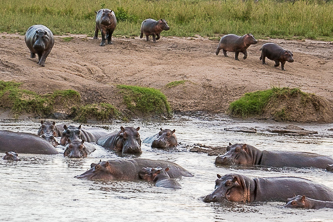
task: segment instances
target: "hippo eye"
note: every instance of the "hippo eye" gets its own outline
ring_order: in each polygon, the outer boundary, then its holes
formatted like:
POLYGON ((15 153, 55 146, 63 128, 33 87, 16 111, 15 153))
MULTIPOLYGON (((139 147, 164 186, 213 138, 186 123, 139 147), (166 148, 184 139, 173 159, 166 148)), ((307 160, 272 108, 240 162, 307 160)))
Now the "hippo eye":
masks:
POLYGON ((101 168, 101 166, 100 165, 96 165, 95 168, 96 170, 100 170, 101 168))
POLYGON ((291 203, 292 205, 296 205, 296 201, 292 201, 291 203))

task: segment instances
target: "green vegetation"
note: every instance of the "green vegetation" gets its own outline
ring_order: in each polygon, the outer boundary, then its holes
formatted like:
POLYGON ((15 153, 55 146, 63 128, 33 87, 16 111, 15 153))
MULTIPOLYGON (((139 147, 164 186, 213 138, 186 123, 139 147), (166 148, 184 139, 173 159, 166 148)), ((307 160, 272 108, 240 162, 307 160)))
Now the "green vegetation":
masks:
POLYGON ((80 108, 74 107, 72 109, 75 116, 74 121, 83 122, 87 122, 88 119, 94 119, 101 121, 112 119, 116 118, 120 116, 120 112, 113 106, 110 104, 104 103, 101 103, 97 104, 91 104, 79 107, 80 108))
POLYGON ((134 112, 138 111, 145 115, 148 114, 161 114, 165 113, 169 116, 171 116, 171 109, 169 104, 165 95, 158 90, 157 89, 134 86, 122 85, 116 85, 122 91, 120 92, 124 94, 123 98, 126 105, 128 109, 134 112))
POLYGON ((142 21, 147 18, 159 19, 164 17, 170 26, 170 30, 162 33, 163 36, 192 36, 196 34, 212 38, 229 33, 241 35, 251 32, 257 38, 263 38, 267 37, 292 39, 293 38, 302 39, 307 38, 314 39, 333 40, 333 0, 300 0, 296 1, 270 0, 249 1, 237 0, 220 1, 212 0, 161 0, 157 1, 141 0, 112 0, 108 1, 100 0, 93 1, 87 0, 56 0, 52 1, 36 0, 12 0, 1 2, 0 13, 2 17, 0 21, 0 32, 19 33, 24 34, 30 25, 43 24, 50 28, 54 34, 58 35, 68 33, 93 35, 95 26, 95 11, 104 8, 109 8, 115 11, 118 20, 118 24, 114 34, 120 36, 138 36, 140 32, 140 26, 142 21))
POLYGON ((68 42, 69 42, 75 38, 73 37, 65 37, 61 39, 63 40, 61 41, 68 42))
POLYGON ((174 81, 167 84, 166 87, 169 88, 175 87, 182 84, 185 84, 186 80, 181 80, 179 81, 174 81))

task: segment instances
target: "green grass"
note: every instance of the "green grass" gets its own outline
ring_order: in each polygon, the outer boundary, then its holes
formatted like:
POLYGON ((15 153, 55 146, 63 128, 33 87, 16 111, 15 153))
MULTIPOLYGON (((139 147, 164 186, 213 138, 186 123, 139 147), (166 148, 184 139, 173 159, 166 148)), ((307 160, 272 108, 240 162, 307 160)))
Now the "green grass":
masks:
POLYGON ((182 84, 185 84, 186 80, 182 80, 178 81, 174 81, 167 84, 166 85, 167 88, 170 88, 175 87, 182 84))
POLYGON ((127 108, 133 112, 139 111, 140 113, 145 115, 150 114, 166 114, 170 117, 172 111, 166 97, 163 93, 156 89, 143 87, 123 85, 117 85, 117 88, 121 89, 121 93, 124 94, 123 98, 127 108))
POLYGON ((75 38, 73 37, 64 37, 63 36, 62 41, 67 42, 69 42, 75 38))
POLYGON ((75 107, 73 108, 73 112, 75 115, 74 121, 83 122, 87 122, 88 119, 95 119, 99 121, 103 121, 112 119, 117 118, 121 116, 120 112, 113 106, 111 104, 105 103, 100 103, 98 104, 91 104, 79 107, 75 107))
POLYGON ((93 1, 87 0, 56 0, 52 1, 36 0, 13 0, 9 1, 1 1, 0 12, 1 16, 0 25, 0 32, 19 33, 24 34, 28 27, 35 24, 42 24, 48 27, 57 35, 70 33, 75 34, 86 34, 93 37, 95 22, 95 12, 101 8, 109 8, 115 11, 118 20, 118 24, 114 34, 120 36, 138 36, 140 32, 140 26, 142 21, 147 18, 159 19, 164 17, 170 26, 170 30, 162 32, 162 36, 193 36, 197 34, 202 36, 215 37, 230 33, 241 35, 251 32, 257 38, 271 37, 275 38, 298 39, 308 38, 313 39, 333 40, 333 1, 315 0, 284 1, 280 0, 261 0, 256 3, 252 1, 232 0, 225 1, 209 0, 166 0, 152 1, 144 0, 112 0, 108 1, 100 0, 93 1))

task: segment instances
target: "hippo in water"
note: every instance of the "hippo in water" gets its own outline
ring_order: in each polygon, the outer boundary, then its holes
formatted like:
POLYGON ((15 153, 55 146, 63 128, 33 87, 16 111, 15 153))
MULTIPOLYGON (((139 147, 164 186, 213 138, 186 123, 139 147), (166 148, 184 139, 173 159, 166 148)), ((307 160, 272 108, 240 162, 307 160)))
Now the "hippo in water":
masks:
POLYGON ((274 67, 278 67, 281 61, 281 69, 284 70, 284 66, 286 61, 290 62, 294 62, 293 55, 291 51, 285 50, 281 47, 274 43, 265 43, 260 49, 262 52, 260 58, 261 61, 262 59, 262 64, 265 64, 265 57, 266 57, 271 60, 273 60, 276 62, 275 63, 274 67))
POLYGON ((295 177, 259 177, 253 179, 243 175, 237 174, 227 174, 221 177, 218 173, 218 178, 215 183, 215 190, 204 198, 204 202, 221 202, 224 200, 235 202, 242 202, 275 201, 286 202, 290 196, 299 195, 305 195, 311 198, 327 201, 333 201, 333 190, 323 185, 315 183, 306 179, 295 177))
MULTIPOLYGON (((153 148, 159 148, 163 149, 176 147, 178 143, 177 142, 177 138, 175 132, 175 130, 165 129, 160 128, 160 132, 158 134, 154 135, 153 139, 154 139, 151 146, 153 148)), ((148 137, 144 142, 147 141, 149 141, 148 137)))
POLYGON ((160 33, 164 30, 168 30, 170 29, 167 23, 164 19, 161 19, 157 21, 153 19, 147 19, 143 21, 141 25, 141 31, 140 38, 144 38, 143 37, 144 34, 146 36, 146 40, 149 41, 149 35, 152 35, 153 39, 153 42, 155 42, 160 39, 160 33))
POLYGON ((159 168, 143 167, 139 172, 139 178, 150 182, 154 182, 155 186, 160 187, 177 189, 181 189, 181 185, 173 178, 169 178, 171 177, 166 173, 170 170, 169 169, 168 167, 164 169, 163 168, 159 168))
POLYGON ((140 129, 140 127, 135 128, 131 127, 125 127, 125 128, 121 126, 120 131, 116 131, 112 133, 106 135, 98 139, 97 144, 105 148, 113 150, 120 153, 138 154, 142 154, 141 147, 141 142, 140 135, 138 132, 140 129))
POLYGON ((72 140, 83 140, 87 142, 97 142, 98 139, 103 136, 107 135, 109 133, 105 130, 100 128, 93 128, 95 127, 89 128, 82 128, 81 125, 77 127, 71 125, 67 127, 68 126, 64 125, 63 128, 64 129, 61 135, 60 144, 64 146, 68 141, 68 139, 72 140))
POLYGON ((189 172, 180 166, 175 163, 168 161, 158 160, 154 160, 137 158, 135 159, 117 159, 105 161, 101 161, 97 164, 93 163, 91 165, 91 169, 82 174, 74 177, 81 179, 98 180, 123 180, 132 181, 139 180, 139 174, 140 170, 144 167, 149 167, 154 168, 158 167, 169 168, 169 172, 168 170, 167 173, 171 178, 181 178, 182 176, 189 177, 194 176, 189 172))
POLYGON ((327 164, 333 163, 333 159, 329 157, 312 153, 304 152, 277 151, 262 151, 252 146, 245 144, 230 144, 227 148, 227 152, 223 155, 218 156, 215 161, 215 164, 228 165, 255 166, 280 167, 312 167, 324 169, 329 165, 327 164))
POLYGON ((7 154, 3 157, 4 160, 19 161, 20 161, 20 160, 17 153, 12 151, 8 152, 4 152, 7 154))
POLYGON ((66 156, 70 158, 86 158, 88 155, 96 150, 94 146, 93 145, 89 143, 85 143, 85 141, 76 139, 72 141, 69 139, 68 138, 68 143, 65 148, 64 154, 65 158, 66 156))
POLYGON ((107 38, 108 42, 108 44, 112 44, 112 35, 116 27, 117 23, 117 20, 114 11, 113 11, 109 9, 101 9, 97 12, 96 13, 96 23, 94 39, 98 39, 98 31, 100 30, 102 36, 102 40, 100 44, 100 46, 105 46, 105 42, 107 38))
POLYGON ((333 201, 323 201, 310 198, 309 198, 304 195, 298 195, 292 198, 288 198, 288 201, 284 207, 291 208, 297 208, 314 209, 329 208, 333 208, 333 201))
POLYGON ((46 58, 47 58, 53 47, 54 43, 54 39, 53 34, 50 29, 43 25, 34 25, 30 27, 29 27, 25 35, 25 42, 31 53, 31 58, 35 58, 37 53, 39 59, 38 60, 38 64, 42 66, 44 66, 46 58))
POLYGON ((43 154, 58 154, 58 152, 50 143, 36 135, 25 133, 15 132, 0 130, 0 152, 6 152, 11 151, 19 153, 43 154))
POLYGON ((59 128, 56 127, 55 122, 45 121, 41 121, 41 125, 38 131, 37 135, 44 139, 50 143, 55 147, 58 145, 59 145, 55 138, 56 137, 61 136, 59 128))
POLYGON ((239 60, 238 57, 240 51, 244 54, 243 60, 247 58, 247 48, 252 44, 256 44, 257 40, 254 38, 252 34, 246 34, 242 36, 238 36, 233 34, 230 34, 226 35, 221 38, 216 51, 217 56, 222 48, 224 56, 227 57, 227 51, 234 52, 235 52, 235 60, 239 60))

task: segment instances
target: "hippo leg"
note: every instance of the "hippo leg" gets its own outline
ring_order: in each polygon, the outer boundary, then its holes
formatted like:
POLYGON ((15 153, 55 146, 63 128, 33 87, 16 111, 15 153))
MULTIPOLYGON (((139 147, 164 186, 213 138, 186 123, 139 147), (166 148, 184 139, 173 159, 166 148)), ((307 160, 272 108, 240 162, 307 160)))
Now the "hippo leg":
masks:
POLYGON ((141 32, 140 37, 141 38, 143 38, 143 32, 141 32))
POLYGON ((275 61, 274 67, 278 67, 279 65, 279 61, 275 61))
POLYGON ((227 52, 224 48, 223 50, 223 53, 226 58, 227 56, 227 52))
POLYGON ((266 64, 265 61, 265 56, 261 56, 260 59, 261 61, 262 59, 262 64, 266 64))
POLYGON ((101 33, 102 37, 102 42, 101 40, 100 46, 105 46, 105 40, 106 42, 105 34, 102 29, 101 33))
POLYGON ((149 41, 149 35, 146 35, 146 41, 149 41))
POLYGON ((107 38, 108 40, 108 44, 112 44, 112 37, 113 31, 109 31, 107 38))
POLYGON ((246 59, 247 57, 247 51, 243 51, 244 56, 243 59, 246 59))
POLYGON ((286 69, 284 69, 285 61, 282 61, 281 64, 281 69, 284 70, 286 69))
POLYGON ((156 38, 155 34, 152 35, 153 39, 153 42, 156 42, 156 38))
POLYGON ((238 58, 239 52, 236 51, 235 54, 235 60, 240 60, 238 58))
POLYGON ((36 56, 36 54, 31 52, 31 58, 35 58, 36 56))
POLYGON ((160 34, 156 34, 156 40, 159 40, 160 38, 160 34))
POLYGON ((52 48, 46 51, 44 51, 44 52, 41 57, 41 58, 38 64, 44 67, 45 65, 44 66, 45 62, 45 61, 47 57, 51 51, 52 48))
POLYGON ((98 31, 99 31, 97 26, 96 24, 95 33, 93 39, 98 39, 98 31))
POLYGON ((216 55, 218 55, 220 50, 219 46, 216 51, 216 55))

